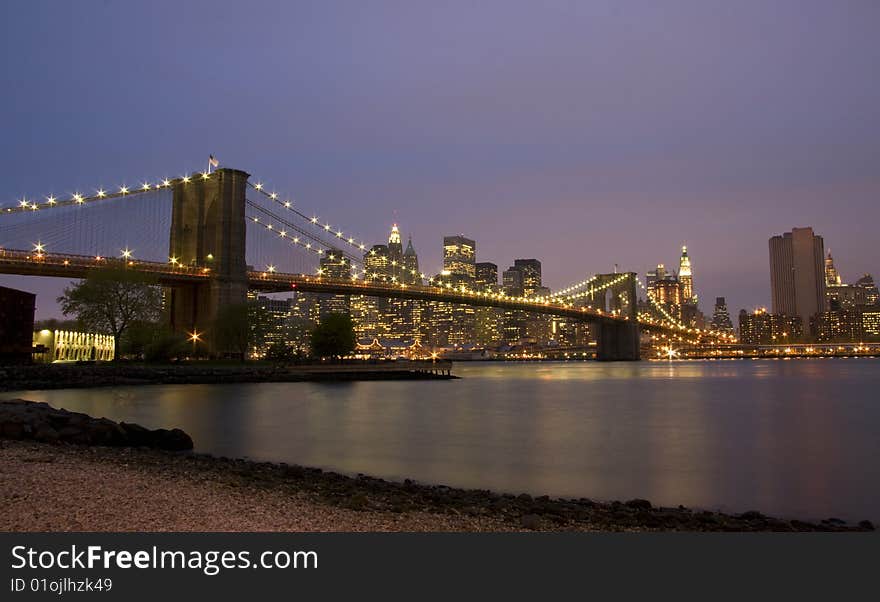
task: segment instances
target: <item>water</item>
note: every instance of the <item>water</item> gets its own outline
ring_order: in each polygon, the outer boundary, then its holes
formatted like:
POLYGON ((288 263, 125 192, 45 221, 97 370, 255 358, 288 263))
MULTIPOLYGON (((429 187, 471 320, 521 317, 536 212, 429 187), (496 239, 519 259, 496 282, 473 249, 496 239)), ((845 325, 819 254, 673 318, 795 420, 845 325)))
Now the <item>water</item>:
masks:
POLYGON ((180 426, 193 436, 198 452, 323 467, 343 472, 502 491, 613 500, 643 497, 658 503, 737 512, 754 509, 778 516, 814 519, 880 520, 880 359, 809 359, 610 363, 456 364, 454 372, 465 378, 453 381, 379 381, 344 383, 270 383, 231 385, 178 385, 22 392, 10 394, 117 420, 135 421, 151 428, 180 426))

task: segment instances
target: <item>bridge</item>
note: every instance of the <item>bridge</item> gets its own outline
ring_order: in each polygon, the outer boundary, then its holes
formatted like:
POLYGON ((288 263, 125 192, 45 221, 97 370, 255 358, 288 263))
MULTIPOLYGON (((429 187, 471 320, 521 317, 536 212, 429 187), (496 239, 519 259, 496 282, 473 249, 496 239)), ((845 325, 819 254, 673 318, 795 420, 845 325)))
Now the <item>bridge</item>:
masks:
MULTIPOLYGON (((127 270, 148 274, 167 290, 166 309, 168 322, 175 330, 207 332, 222 306, 245 303, 247 291, 287 292, 291 291, 405 299, 517 310, 591 323, 597 343, 597 357, 602 360, 638 360, 641 331, 696 344, 722 338, 721 334, 686 327, 679 323, 646 293, 656 310, 655 315, 637 311, 637 286, 644 287, 634 272, 598 274, 546 296, 516 297, 417 275, 408 282, 369 272, 364 265, 367 245, 313 215, 309 216, 292 202, 250 180, 249 173, 226 167, 109 191, 100 188, 90 195, 76 193, 60 198, 51 195, 40 201, 25 199, 0 209, 0 273, 78 279, 95 270, 127 270), (167 226, 168 244, 167 260, 136 257, 126 240, 159 224, 160 230, 167 226), (280 261, 300 254, 319 259, 335 252, 351 275, 279 270, 280 261), (170 196, 170 206, 131 203, 132 199, 159 195, 170 196), (248 255, 255 244, 266 268, 259 271, 248 266, 248 255), (265 251, 265 242, 285 245, 265 251), (83 247, 90 247, 90 254, 82 254, 83 247)), ((141 236, 140 246, 154 246, 161 233, 141 236)), ((208 337, 213 352, 222 353, 208 337)))

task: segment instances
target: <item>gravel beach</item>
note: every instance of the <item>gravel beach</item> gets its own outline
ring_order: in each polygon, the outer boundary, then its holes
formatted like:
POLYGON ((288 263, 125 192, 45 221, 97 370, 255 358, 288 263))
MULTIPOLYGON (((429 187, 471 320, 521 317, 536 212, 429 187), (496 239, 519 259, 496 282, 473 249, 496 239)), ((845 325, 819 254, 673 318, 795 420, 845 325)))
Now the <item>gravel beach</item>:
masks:
POLYGON ((815 523, 774 519, 755 512, 734 515, 677 508, 655 508, 646 500, 604 503, 584 499, 566 500, 450 488, 439 485, 423 485, 410 481, 398 483, 363 476, 351 477, 317 469, 139 448, 122 448, 0 440, 0 531, 476 531, 571 530, 602 531, 816 531, 874 530, 871 524, 848 525, 834 519, 815 523))
POLYGON ((318 502, 312 496, 289 487, 250 485, 238 475, 209 469, 184 457, 126 448, 103 448, 0 440, 0 531, 425 531, 498 531, 512 528, 495 519, 421 512, 402 513, 353 510, 318 502))

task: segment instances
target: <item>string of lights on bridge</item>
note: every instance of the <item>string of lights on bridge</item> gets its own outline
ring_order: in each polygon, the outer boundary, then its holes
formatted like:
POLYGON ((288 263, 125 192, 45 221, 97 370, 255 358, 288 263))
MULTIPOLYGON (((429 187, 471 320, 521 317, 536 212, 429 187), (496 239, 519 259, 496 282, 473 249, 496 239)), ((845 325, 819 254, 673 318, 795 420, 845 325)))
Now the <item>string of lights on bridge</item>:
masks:
POLYGON ((595 275, 583 281, 569 286, 565 288, 559 290, 552 295, 555 297, 562 297, 567 296, 574 291, 578 290, 586 286, 595 281, 599 277, 595 275))
POLYGON ((30 200, 26 197, 17 201, 15 207, 8 207, 0 212, 5 213, 15 213, 36 211, 40 210, 75 205, 82 205, 95 202, 120 198, 170 188, 178 182, 185 184, 198 180, 209 180, 213 174, 206 172, 197 172, 191 175, 185 175, 174 179, 164 178, 160 180, 151 182, 146 180, 135 186, 121 185, 114 190, 109 190, 102 187, 97 188, 93 194, 84 194, 77 192, 61 196, 49 195, 42 201, 30 200))
MULTIPOLYGON (((474 291, 463 285, 455 286, 449 282, 434 286, 425 286, 391 282, 382 283, 386 288, 397 289, 423 289, 435 291, 444 290, 452 294, 465 297, 494 299, 498 301, 522 304, 530 307, 547 306, 578 311, 599 316, 627 320, 627 316, 620 316, 618 311, 608 312, 586 306, 577 307, 572 303, 563 302, 551 297, 541 297, 510 296, 503 292, 474 291)), ((677 338, 680 342, 685 342, 684 336, 697 336, 687 341, 696 344, 700 343, 700 335, 709 335, 723 341, 728 337, 722 333, 685 327, 664 310, 648 291, 648 297, 669 322, 665 324, 659 323, 647 314, 641 312, 638 316, 640 322, 665 328, 679 332, 672 335, 673 339, 677 338)), ((135 261, 132 249, 120 249, 120 257, 128 266, 149 265, 162 265, 154 262, 145 262, 135 261)), ((49 259, 48 251, 43 243, 38 242, 34 246, 32 258, 39 261, 49 259)), ((266 278, 280 278, 301 277, 301 275, 282 274, 277 272, 271 264, 263 273, 266 278)), ((187 268, 176 257, 169 257, 170 269, 187 268)), ((109 258, 97 255, 93 260, 98 263, 106 262, 109 258)), ((319 268, 317 278, 332 283, 334 278, 323 278, 322 272, 319 268)), ((209 269, 189 266, 199 272, 207 272, 209 269)), ((353 272, 350 280, 358 280, 357 272, 353 272)), ((365 285, 372 283, 363 273, 365 285)), ((64 266, 70 262, 65 257, 64 266)), ((87 259, 76 256, 77 260, 87 259)), ((643 284, 637 280, 641 287, 645 288, 643 284)), ((450 298, 451 303, 457 301, 450 298)), ((664 339, 668 336, 660 334, 664 339)), ((281 233, 272 232, 277 235, 281 233)))
MULTIPOLYGON (((7 213, 33 212, 53 208, 75 205, 84 205, 98 201, 115 199, 170 188, 178 183, 187 184, 194 181, 210 179, 214 175, 206 170, 172 179, 164 178, 157 181, 144 181, 136 186, 120 185, 115 191, 98 187, 92 195, 78 192, 63 196, 50 195, 39 201, 21 198, 15 206, 0 210, 0 214, 7 213)), ((628 273, 597 286, 591 286, 599 277, 593 276, 547 296, 525 297, 508 296, 503 291, 498 293, 475 291, 433 278, 426 278, 425 274, 410 270, 412 275, 428 281, 430 288, 447 290, 467 296, 495 298, 501 300, 537 305, 554 306, 570 309, 576 307, 572 301, 597 294, 620 283, 628 277, 628 273)), ((366 250, 366 244, 352 237, 346 237, 342 229, 321 221, 317 216, 308 216, 297 209, 291 200, 284 200, 275 192, 268 192, 262 183, 247 182, 249 186, 270 200, 316 227, 333 235, 336 240, 362 252, 366 250)), ((332 257, 327 250, 316 247, 315 243, 330 247, 329 243, 290 225, 300 233, 314 242, 305 242, 298 236, 292 235, 285 229, 261 219, 255 215, 248 215, 248 219, 279 238, 313 253, 319 257, 332 257)), ((723 339, 729 336, 723 333, 687 327, 669 313, 637 277, 636 281, 649 300, 668 324, 659 323, 648 315, 643 313, 639 315, 640 321, 696 335, 705 334, 723 339)), ((353 257, 339 257, 340 264, 349 263, 352 281, 362 277, 365 281, 378 280, 395 287, 406 288, 411 285, 396 282, 396 277, 379 276, 375 273, 371 275, 364 269, 359 273, 353 257)), ((41 240, 34 244, 32 255, 37 261, 45 258, 48 252, 41 240)), ((581 311, 603 316, 617 317, 617 311, 607 312, 589 307, 581 307, 581 311)), ((133 250, 126 248, 120 250, 120 259, 133 263, 133 250)), ((179 259, 169 256, 169 263, 173 266, 180 266, 179 259)), ((266 271, 273 274, 277 269, 270 264, 266 271)), ((269 212, 274 219, 284 222, 283 218, 269 212)), ((98 255, 94 259, 99 262, 106 258, 98 255)), ((325 271, 318 267, 318 277, 325 271)))
MULTIPOLYGON (((300 247, 320 257, 327 257, 333 260, 337 259, 334 256, 323 249, 317 248, 310 242, 304 242, 297 236, 290 235, 286 230, 280 229, 254 215, 248 215, 246 218, 256 225, 261 226, 266 231, 271 233, 292 245, 300 247)), ((352 277, 357 279, 357 270, 355 265, 349 260, 352 272, 352 277)), ((267 265, 267 272, 276 272, 275 265, 267 265)), ((339 262, 344 265, 346 262, 346 257, 340 257, 339 262)), ((322 268, 318 268, 320 274, 322 268)))
POLYGON ((354 237, 346 237, 342 229, 325 222, 318 217, 314 215, 310 217, 300 211, 294 206, 294 202, 288 197, 284 198, 276 192, 269 192, 262 182, 252 183, 248 181, 248 185, 267 198, 287 210, 306 220, 313 225, 333 235, 340 241, 362 252, 366 250, 367 245, 362 240, 358 240, 354 237))
MULTIPOLYGON (((307 230, 279 216, 273 212, 257 203, 247 199, 246 204, 253 209, 263 214, 264 218, 268 218, 269 222, 256 216, 248 216, 252 221, 259 222, 268 230, 273 230, 276 234, 282 232, 281 238, 285 238, 290 234, 285 228, 289 229, 307 239, 311 241, 312 244, 323 245, 325 252, 334 253, 334 245, 311 233, 307 230), (278 222, 273 224, 272 221, 278 222)), ((363 263, 362 258, 339 249, 335 249, 343 258, 347 258, 353 265, 363 263)), ((317 253, 315 247, 302 245, 307 249, 315 251, 319 256, 325 253, 317 253)), ((298 245, 299 241, 299 237, 294 234, 292 237, 298 245)))
MULTIPOLYGON (((552 296, 557 298, 562 297, 569 299, 579 299, 587 297, 592 297, 596 294, 604 291, 625 281, 631 275, 627 273, 623 273, 618 277, 608 281, 598 286, 590 288, 579 293, 571 294, 565 294, 565 291, 572 290, 573 286, 553 294, 552 296)), ((581 283, 574 288, 578 288, 591 282, 596 280, 599 276, 594 276, 588 281, 581 283)))
MULTIPOLYGON (((640 279, 636 276, 636 283, 645 293, 648 300, 663 317, 669 323, 664 326, 694 334, 705 334, 720 338, 731 338, 724 333, 688 327, 669 313, 640 279)), ((569 286, 554 293, 551 297, 558 298, 562 297, 573 300, 586 297, 590 297, 622 282, 629 276, 627 272, 618 277, 597 287, 591 287, 585 291, 573 294, 571 293, 591 284, 597 280, 598 276, 593 276, 581 282, 569 286)), ((649 314, 642 313, 638 316, 645 322, 652 323, 657 323, 649 314)))

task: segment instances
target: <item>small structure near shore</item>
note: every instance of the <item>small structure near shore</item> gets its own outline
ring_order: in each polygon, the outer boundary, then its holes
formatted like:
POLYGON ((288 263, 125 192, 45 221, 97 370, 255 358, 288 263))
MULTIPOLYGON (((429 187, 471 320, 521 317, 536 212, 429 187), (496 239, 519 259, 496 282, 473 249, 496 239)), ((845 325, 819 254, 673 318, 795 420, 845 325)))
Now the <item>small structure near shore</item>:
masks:
POLYGON ((45 329, 34 332, 33 338, 34 354, 34 361, 38 362, 47 363, 58 361, 112 361, 115 356, 115 348, 113 336, 107 334, 45 329))

